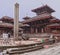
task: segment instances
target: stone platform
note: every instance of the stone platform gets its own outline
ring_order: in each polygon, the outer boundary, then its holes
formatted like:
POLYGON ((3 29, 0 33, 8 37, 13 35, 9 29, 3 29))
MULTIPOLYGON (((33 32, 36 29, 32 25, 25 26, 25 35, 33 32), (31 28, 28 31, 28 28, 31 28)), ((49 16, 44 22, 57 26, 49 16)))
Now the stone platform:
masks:
POLYGON ((15 42, 13 38, 9 39, 0 39, 0 46, 14 46, 25 45, 38 43, 40 42, 40 39, 39 38, 37 39, 38 38, 27 40, 16 41, 15 42))

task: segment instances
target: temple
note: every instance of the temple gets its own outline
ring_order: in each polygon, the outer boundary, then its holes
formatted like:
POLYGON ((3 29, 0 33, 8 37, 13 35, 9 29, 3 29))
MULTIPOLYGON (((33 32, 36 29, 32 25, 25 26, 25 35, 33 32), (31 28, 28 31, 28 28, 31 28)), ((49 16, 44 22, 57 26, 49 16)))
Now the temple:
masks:
MULTIPOLYGON (((23 18, 25 20, 23 21, 19 21, 19 34, 18 32, 19 36, 21 34, 21 30, 24 34, 35 34, 48 33, 56 34, 60 34, 60 20, 52 15, 53 11, 54 12, 56 11, 54 10, 47 5, 45 5, 43 6, 32 10, 32 12, 36 13, 36 16, 32 17, 29 17, 27 16, 23 18)), ((0 35, 1 37, 3 33, 10 33, 11 35, 12 38, 14 31, 13 33, 14 29, 14 19, 10 17, 6 16, 5 16, 1 18, 0 19, 0 35)))
POLYGON ((30 25, 27 27, 21 27, 24 29, 24 33, 28 33, 32 34, 35 33, 33 34, 37 33, 35 34, 40 33, 60 33, 60 20, 53 16, 52 15, 53 11, 54 12, 56 11, 54 10, 47 5, 45 5, 43 6, 32 10, 32 12, 36 13, 36 16, 32 17, 29 17, 27 16, 23 18, 25 20, 21 23, 26 24, 30 25))
MULTIPOLYGON (((6 16, 2 16, 4 17, 0 18, 0 37, 2 37, 3 33, 7 33, 6 34, 10 33, 11 37, 13 37, 14 31, 14 19, 10 17, 6 16)), ((20 36, 20 32, 24 29, 20 28, 20 25, 22 27, 26 26, 26 24, 22 24, 19 20, 19 33, 18 33, 20 36)))

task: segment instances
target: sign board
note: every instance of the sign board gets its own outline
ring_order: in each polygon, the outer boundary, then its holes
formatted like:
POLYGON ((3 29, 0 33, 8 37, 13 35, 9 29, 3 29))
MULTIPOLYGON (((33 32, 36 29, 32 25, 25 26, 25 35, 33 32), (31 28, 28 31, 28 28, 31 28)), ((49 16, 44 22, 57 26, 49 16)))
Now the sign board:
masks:
POLYGON ((8 39, 8 34, 4 33, 3 32, 3 37, 4 39, 8 39))

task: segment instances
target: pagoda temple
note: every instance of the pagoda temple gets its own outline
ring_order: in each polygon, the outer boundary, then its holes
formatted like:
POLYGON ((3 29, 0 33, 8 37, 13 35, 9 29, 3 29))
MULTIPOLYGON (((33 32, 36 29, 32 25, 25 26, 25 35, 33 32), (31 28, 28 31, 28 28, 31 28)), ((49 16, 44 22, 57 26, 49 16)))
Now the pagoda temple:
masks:
POLYGON ((29 17, 27 16, 23 18, 25 20, 21 23, 26 24, 30 25, 26 27, 27 26, 21 28, 25 29, 24 30, 24 33, 36 34, 34 33, 38 34, 36 33, 60 33, 60 20, 53 16, 52 15, 53 11, 54 12, 56 11, 54 10, 47 5, 45 5, 43 6, 32 10, 32 12, 36 13, 36 16, 32 17, 29 17))
MULTIPOLYGON (((12 38, 13 36, 14 31, 13 33, 14 30, 14 19, 10 17, 6 16, 2 16, 4 17, 0 18, 0 39, 2 37, 3 33, 6 33, 7 35, 9 32, 12 38)), ((20 26, 23 27, 24 25, 24 27, 28 25, 26 24, 22 24, 19 20, 19 33, 18 33, 20 36, 20 32, 24 29, 20 28, 20 26)))
MULTIPOLYGON (((52 15, 53 11, 54 12, 56 11, 54 10, 47 5, 45 5, 43 6, 32 10, 32 12, 36 13, 36 16, 32 17, 29 17, 27 16, 23 18, 25 20, 23 21, 19 21, 19 33, 17 34, 21 34, 21 30, 24 34, 35 34, 48 33, 53 33, 51 34, 55 33, 53 34, 59 34, 60 32, 60 20, 52 15)), ((14 26, 14 19, 10 17, 6 16, 2 16, 4 17, 0 18, 0 35, 1 37, 3 33, 10 33, 11 35, 12 36, 13 36, 14 26)))

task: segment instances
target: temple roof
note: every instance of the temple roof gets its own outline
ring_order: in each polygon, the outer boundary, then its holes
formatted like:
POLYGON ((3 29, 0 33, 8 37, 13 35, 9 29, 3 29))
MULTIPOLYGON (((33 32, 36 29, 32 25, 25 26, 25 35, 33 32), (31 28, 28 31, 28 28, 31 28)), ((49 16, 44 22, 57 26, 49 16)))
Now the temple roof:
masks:
POLYGON ((30 25, 27 24, 19 23, 19 26, 22 27, 28 27, 30 25))
POLYGON ((27 16, 22 19, 27 20, 31 18, 27 16))
MULTIPOLYGON (((11 28, 9 27, 13 28, 13 24, 7 22, 15 22, 14 21, 14 19, 10 17, 6 16, 3 16, 0 20, 0 27, 7 27, 11 28), (6 22, 2 22, 2 21, 6 21, 6 22)), ((20 27, 25 26, 29 26, 26 24, 22 24, 19 20, 19 25, 20 27)))
POLYGON ((56 23, 48 25, 49 26, 60 26, 60 24, 56 23))
POLYGON ((56 23, 48 25, 47 26, 47 27, 52 28, 60 28, 60 23, 56 23))
POLYGON ((13 25, 9 23, 0 23, 0 27, 11 28, 13 28, 13 25))
POLYGON ((33 21, 42 20, 50 18, 52 16, 49 14, 44 14, 40 15, 33 17, 30 19, 24 21, 21 23, 28 23, 33 21))
POLYGON ((46 12, 51 13, 56 11, 54 10, 47 5, 45 5, 43 6, 32 10, 32 12, 34 12, 38 14, 39 13, 41 13, 46 12))
POLYGON ((0 20, 1 21, 5 21, 6 20, 12 22, 13 22, 13 18, 12 18, 8 16, 3 16, 0 20))
POLYGON ((57 23, 55 22, 60 22, 60 19, 59 19, 55 17, 51 17, 54 19, 50 19, 50 22, 57 23))

